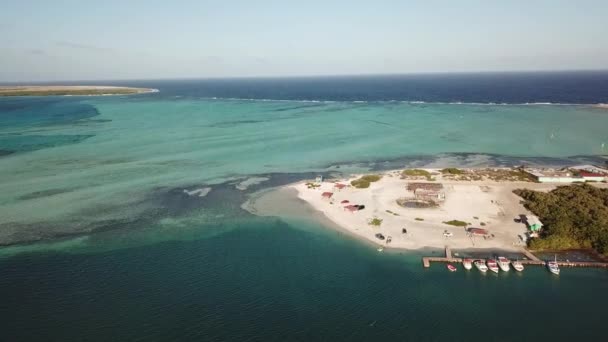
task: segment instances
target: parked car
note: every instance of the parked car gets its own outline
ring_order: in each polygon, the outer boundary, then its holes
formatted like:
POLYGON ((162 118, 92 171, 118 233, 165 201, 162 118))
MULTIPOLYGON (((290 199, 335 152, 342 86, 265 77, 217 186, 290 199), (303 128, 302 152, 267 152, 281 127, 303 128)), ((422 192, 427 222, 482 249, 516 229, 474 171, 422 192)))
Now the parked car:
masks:
POLYGON ((380 240, 384 240, 385 238, 383 234, 379 233, 378 233, 374 235, 376 236, 375 237, 379 239, 380 240))

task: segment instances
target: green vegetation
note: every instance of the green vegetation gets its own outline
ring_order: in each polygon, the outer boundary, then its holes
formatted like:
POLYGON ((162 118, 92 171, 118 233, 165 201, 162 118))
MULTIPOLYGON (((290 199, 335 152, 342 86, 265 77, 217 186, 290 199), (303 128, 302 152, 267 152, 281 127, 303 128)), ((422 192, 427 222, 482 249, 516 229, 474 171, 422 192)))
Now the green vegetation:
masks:
POLYGON ((486 224, 487 223, 481 222, 480 221, 480 226, 485 226, 486 224))
POLYGON ((315 189, 320 187, 322 185, 310 182, 308 182, 304 185, 306 185, 308 189, 315 189))
POLYGON ((416 217, 415 220, 418 221, 424 221, 424 219, 422 218, 416 217))
POLYGON ((469 224, 468 223, 463 221, 457 220, 453 220, 449 221, 445 221, 442 223, 449 225, 461 227, 465 227, 469 224))
POLYGON ((402 178, 413 177, 425 177, 428 181, 434 180, 431 176, 431 175, 428 171, 420 169, 407 169, 401 172, 403 173, 401 174, 402 178))
POLYGON ((4 89, 0 88, 0 97, 5 96, 43 96, 82 95, 104 95, 108 94, 119 95, 123 95, 140 93, 142 89, 130 88, 118 88, 96 89, 60 89, 36 90, 13 88, 15 89, 4 89))
POLYGON ((369 222, 369 225, 376 226, 380 226, 382 224, 383 220, 376 217, 372 218, 369 222))
POLYGON ((473 218, 478 220, 479 218, 476 216, 473 217, 473 218))
POLYGON ((604 255, 608 255, 608 189, 600 189, 587 184, 577 185, 561 186, 547 193, 523 189, 517 189, 513 192, 523 198, 525 207, 537 215, 544 225, 539 238, 530 239, 529 248, 538 250, 549 249, 593 248, 604 255))
POLYGON ((369 187, 371 182, 375 182, 381 179, 381 175, 365 175, 358 179, 351 181, 351 185, 355 187, 360 189, 363 188, 367 188, 369 187))
POLYGON ((462 170, 457 168, 445 168, 440 171, 443 174, 445 174, 458 175, 466 173, 462 170))

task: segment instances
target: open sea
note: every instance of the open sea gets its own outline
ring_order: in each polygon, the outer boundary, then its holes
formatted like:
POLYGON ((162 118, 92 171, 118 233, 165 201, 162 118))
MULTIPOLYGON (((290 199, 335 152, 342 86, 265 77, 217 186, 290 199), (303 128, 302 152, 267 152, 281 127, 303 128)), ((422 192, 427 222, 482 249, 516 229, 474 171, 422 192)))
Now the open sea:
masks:
POLYGON ((564 72, 560 73, 500 73, 296 78, 82 82, 77 84, 102 84, 156 88, 160 92, 130 96, 0 97, 0 341, 377 341, 432 341, 599 340, 605 337, 605 305, 608 301, 608 271, 564 268, 558 278, 539 267, 529 267, 522 273, 481 274, 475 271, 450 273, 440 264, 424 270, 419 257, 431 251, 379 253, 368 245, 325 226, 317 216, 304 210, 292 214, 297 201, 276 204, 286 208, 281 216, 255 216, 242 205, 272 188, 321 175, 414 167, 605 164, 608 160, 608 110, 593 105, 608 102, 608 72, 564 72))

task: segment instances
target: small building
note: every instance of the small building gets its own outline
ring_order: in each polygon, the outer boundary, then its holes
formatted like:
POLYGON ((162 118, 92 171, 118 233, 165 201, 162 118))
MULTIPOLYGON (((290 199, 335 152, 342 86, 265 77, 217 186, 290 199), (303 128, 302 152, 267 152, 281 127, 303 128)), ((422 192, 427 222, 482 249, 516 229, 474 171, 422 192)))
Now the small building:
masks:
POLYGON ((537 232, 541 230, 543 225, 542 223, 537 216, 531 215, 527 215, 526 218, 526 223, 531 232, 537 232))
POLYGON ((595 172, 583 171, 579 171, 579 177, 583 178, 586 181, 590 181, 601 182, 605 180, 606 180, 606 176, 604 174, 595 172))
POLYGON ((443 185, 440 183, 423 183, 411 182, 413 183, 408 183, 406 187, 408 191, 416 192, 416 190, 421 189, 427 190, 440 191, 443 189, 443 185))
POLYGON ((545 183, 563 183, 584 182, 585 180, 579 177, 576 177, 573 173, 568 170, 544 170, 528 169, 525 171, 535 178, 538 182, 545 183))
POLYGON ((316 177, 315 182, 318 183, 322 183, 323 181, 323 176, 320 175, 316 177))
POLYGON ((490 235, 488 230, 480 228, 469 228, 468 227, 467 232, 470 236, 479 236, 486 237, 490 235))
POLYGON ((359 207, 356 205, 348 205, 343 208, 345 209, 343 210, 348 211, 352 213, 355 212, 359 210, 359 207))
POLYGON ((415 197, 417 200, 430 201, 444 201, 445 199, 445 193, 442 191, 431 190, 423 189, 416 189, 414 192, 415 197))
POLYGON ((338 191, 343 189, 347 187, 347 185, 345 184, 339 183, 335 183, 334 186, 334 188, 338 190, 338 191))
POLYGON ((323 197, 321 198, 327 199, 331 199, 333 195, 333 193, 331 192, 323 192, 321 196, 323 197))

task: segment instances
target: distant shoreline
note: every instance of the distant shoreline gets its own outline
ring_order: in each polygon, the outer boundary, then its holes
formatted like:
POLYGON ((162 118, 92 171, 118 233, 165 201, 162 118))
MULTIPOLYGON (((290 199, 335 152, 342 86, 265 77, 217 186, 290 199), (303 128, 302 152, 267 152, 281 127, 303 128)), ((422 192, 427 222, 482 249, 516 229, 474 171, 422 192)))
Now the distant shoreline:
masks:
POLYGON ((121 95, 142 94, 147 93, 158 92, 158 89, 146 88, 125 87, 113 86, 0 86, 0 97, 19 96, 96 96, 121 95))

